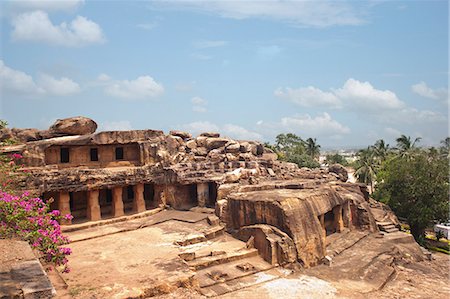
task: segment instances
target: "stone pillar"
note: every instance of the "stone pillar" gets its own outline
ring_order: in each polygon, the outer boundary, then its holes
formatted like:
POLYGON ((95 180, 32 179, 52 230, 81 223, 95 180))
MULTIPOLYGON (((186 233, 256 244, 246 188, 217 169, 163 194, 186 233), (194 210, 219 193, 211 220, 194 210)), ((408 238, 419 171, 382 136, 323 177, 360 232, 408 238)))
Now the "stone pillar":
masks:
POLYGON ((114 187, 112 191, 113 198, 112 205, 112 213, 113 217, 117 217, 125 215, 124 214, 124 207, 122 197, 123 187, 121 186, 116 186, 118 187, 114 187))
POLYGON ((164 207, 166 204, 166 198, 164 185, 159 185, 155 184, 154 187, 154 200, 158 207, 164 207))
POLYGON ((319 220, 322 228, 323 234, 325 237, 326 235, 325 220, 325 215, 323 214, 319 216, 319 220))
POLYGON ((344 228, 344 225, 342 217, 342 207, 343 206, 339 205, 333 208, 334 222, 334 226, 336 230, 336 232, 342 232, 344 228))
MULTIPOLYGON (((63 217, 67 214, 71 214, 70 205, 70 197, 69 192, 60 192, 58 202, 58 208, 60 212, 63 217)), ((72 222, 71 220, 63 219, 61 219, 61 224, 71 224, 72 222)))
POLYGON ((342 212, 344 226, 350 228, 352 227, 351 213, 350 208, 350 203, 348 200, 343 206, 343 214, 342 212))
POLYGON ((99 202, 99 190, 90 190, 89 189, 88 194, 87 216, 91 221, 96 221, 101 219, 101 212, 99 202))
POLYGON ((198 183, 197 186, 197 196, 198 206, 201 207, 205 207, 206 205, 209 201, 209 184, 207 183, 198 183))
POLYGON ((133 206, 133 210, 138 213, 145 211, 146 209, 144 197, 144 184, 138 184, 134 186, 134 195, 133 206))

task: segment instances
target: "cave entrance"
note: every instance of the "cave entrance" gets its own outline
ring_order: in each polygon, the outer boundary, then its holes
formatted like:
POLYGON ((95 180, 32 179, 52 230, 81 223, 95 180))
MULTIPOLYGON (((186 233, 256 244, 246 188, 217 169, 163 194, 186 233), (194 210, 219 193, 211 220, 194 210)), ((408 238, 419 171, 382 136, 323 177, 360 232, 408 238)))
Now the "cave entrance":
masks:
POLYGON ((332 210, 331 210, 324 214, 324 223, 326 234, 326 236, 328 236, 336 232, 336 230, 334 222, 334 214, 332 210))
POLYGON ((144 197, 145 205, 147 210, 156 208, 157 206, 156 202, 155 201, 155 191, 154 184, 144 184, 144 197))
POLYGON ((208 183, 209 195, 207 203, 206 201, 206 206, 210 208, 214 208, 217 201, 217 194, 218 184, 214 182, 210 182, 208 183))

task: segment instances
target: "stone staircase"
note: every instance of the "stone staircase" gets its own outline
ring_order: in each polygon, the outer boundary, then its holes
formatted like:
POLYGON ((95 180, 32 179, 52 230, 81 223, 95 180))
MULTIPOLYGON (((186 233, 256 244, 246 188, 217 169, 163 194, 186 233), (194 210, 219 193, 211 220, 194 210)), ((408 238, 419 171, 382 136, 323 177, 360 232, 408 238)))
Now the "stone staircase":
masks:
POLYGON ((381 231, 387 233, 392 233, 399 232, 399 229, 391 222, 376 222, 377 225, 380 230, 381 231))
POLYGON ((209 234, 205 232, 197 236, 188 236, 186 239, 176 242, 182 252, 178 255, 188 265, 190 269, 196 272, 195 277, 199 284, 199 290, 202 295, 208 297, 214 297, 222 295, 277 279, 284 276, 281 270, 267 262, 258 255, 258 250, 254 248, 247 248, 246 243, 236 239, 224 231, 222 225, 214 225, 208 230, 209 234))

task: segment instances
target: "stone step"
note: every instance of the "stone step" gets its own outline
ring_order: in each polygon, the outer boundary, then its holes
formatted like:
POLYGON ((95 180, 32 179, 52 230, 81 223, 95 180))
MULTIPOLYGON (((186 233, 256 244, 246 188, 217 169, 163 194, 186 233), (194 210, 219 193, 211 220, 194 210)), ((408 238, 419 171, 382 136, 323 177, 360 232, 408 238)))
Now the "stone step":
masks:
POLYGON ((216 265, 222 264, 250 257, 257 256, 258 254, 258 250, 254 248, 249 249, 243 249, 228 253, 221 254, 213 256, 206 256, 199 258, 186 262, 189 267, 193 270, 198 270, 202 269, 216 265))
POLYGON ((394 223, 387 221, 383 221, 385 222, 377 222, 375 223, 379 226, 384 226, 393 224, 394 223))
POLYGON ((211 229, 206 230, 201 233, 197 234, 192 234, 181 240, 175 241, 175 244, 181 246, 186 246, 203 242, 213 239, 218 236, 224 233, 225 231, 225 226, 219 225, 215 226, 210 228, 211 229))
POLYGON ((371 261, 367 266, 363 268, 364 270, 360 273, 361 277, 367 282, 373 285, 378 290, 382 289, 386 284, 388 282, 392 279, 396 272, 395 268, 393 266, 394 257, 387 254, 382 254, 371 261))
POLYGON ((275 280, 280 278, 280 272, 276 269, 271 269, 259 272, 248 275, 224 282, 205 287, 200 289, 201 294, 207 297, 214 297, 223 295, 232 292, 250 287, 275 280))
POLYGON ((396 228, 396 226, 392 224, 389 225, 381 226, 379 227, 382 229, 389 229, 396 228))
POLYGON ((398 232, 399 231, 398 228, 397 228, 393 227, 395 228, 384 229, 385 232, 389 233, 398 232))
POLYGON ((214 266, 203 269, 196 272, 196 278, 201 288, 208 287, 213 285, 240 278, 246 276, 252 275, 256 273, 269 270, 274 268, 277 266, 272 265, 265 261, 259 256, 248 258, 214 266))

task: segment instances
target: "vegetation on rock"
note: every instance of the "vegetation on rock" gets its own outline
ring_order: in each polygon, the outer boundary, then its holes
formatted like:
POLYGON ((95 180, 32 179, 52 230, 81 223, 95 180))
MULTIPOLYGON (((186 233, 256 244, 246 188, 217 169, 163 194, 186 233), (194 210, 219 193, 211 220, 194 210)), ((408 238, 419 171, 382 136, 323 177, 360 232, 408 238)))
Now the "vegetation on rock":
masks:
POLYGON ((300 167, 317 168, 321 165, 317 162, 320 154, 320 145, 318 145, 316 139, 309 138, 305 141, 300 137, 296 135, 291 133, 285 134, 280 134, 276 136, 276 141, 274 146, 266 142, 265 146, 273 150, 278 156, 280 160, 297 164, 300 167))
MULTIPOLYGON (((69 272, 67 256, 71 253, 71 248, 61 247, 69 242, 68 238, 62 235, 60 226, 58 221, 64 218, 69 220, 73 217, 69 214, 62 216, 58 210, 50 211, 50 201, 46 203, 39 198, 32 196, 27 192, 20 192, 18 188, 17 183, 22 176, 26 174, 26 170, 18 163, 22 157, 20 154, 13 154, 9 156, 0 153, 0 238, 16 238, 24 240, 30 244, 32 248, 38 250, 42 255, 43 260, 54 265, 63 267, 62 272, 69 272)), ((0 128, 6 127, 6 122, 2 121, 0 124, 0 128)))
POLYGON ((397 148, 389 148, 382 139, 366 149, 359 152, 359 158, 355 164, 355 175, 358 181, 377 188, 373 195, 376 199, 389 205, 397 215, 406 219, 410 227, 411 232, 417 242, 424 244, 425 236, 425 229, 434 221, 448 221, 449 201, 449 151, 450 139, 446 138, 439 149, 433 148, 419 148, 415 145, 420 141, 420 137, 413 140, 409 136, 402 135, 397 140, 397 148))

